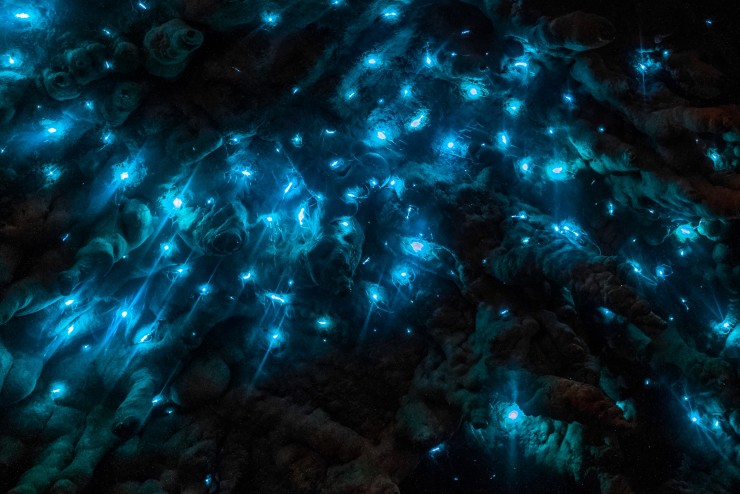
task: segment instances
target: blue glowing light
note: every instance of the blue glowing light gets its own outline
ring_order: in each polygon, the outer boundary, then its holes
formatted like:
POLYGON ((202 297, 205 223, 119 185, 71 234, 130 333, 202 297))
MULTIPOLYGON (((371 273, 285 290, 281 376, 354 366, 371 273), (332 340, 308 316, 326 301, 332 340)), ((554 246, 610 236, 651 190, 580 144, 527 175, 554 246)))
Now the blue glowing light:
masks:
POLYGON ((424 244, 418 241, 414 241, 410 243, 410 246, 414 252, 418 252, 417 253, 422 251, 424 247, 424 244))
POLYGON ((727 167, 727 165, 720 154, 718 152, 716 148, 710 148, 707 153, 708 158, 712 161, 713 165, 713 169, 717 171, 725 170, 727 167))
POLYGON ((391 280, 394 285, 395 286, 400 288, 402 286, 410 286, 413 282, 416 276, 415 272, 407 266, 402 265, 395 268, 391 271, 391 280))
POLYGON ((684 242, 690 241, 696 239, 698 235, 694 227, 690 223, 686 223, 678 226, 674 232, 679 241, 684 242))
POLYGON ((377 68, 381 66, 382 64, 382 58, 377 54, 368 54, 364 59, 364 63, 367 67, 372 68, 377 68))
POLYGON ((547 178, 553 181, 559 181, 568 180, 571 176, 570 172, 569 174, 565 163, 560 162, 556 162, 549 164, 546 169, 547 178))
POLYGON ((252 279, 253 279, 253 275, 251 271, 247 271, 249 272, 242 273, 240 276, 241 280, 246 282, 252 279))
POLYGON ((471 101, 476 100, 482 97, 487 95, 487 91, 483 87, 478 84, 471 81, 464 81, 460 87, 464 99, 471 101))
POLYGON ((511 98, 504 103, 504 109, 507 114, 514 117, 519 115, 523 108, 523 101, 513 98, 511 98))
POLYGON ((75 303, 75 300, 73 299, 67 299, 64 303, 65 306, 70 306, 75 303))
POLYGON ((323 317, 319 317, 316 321, 316 328, 321 331, 327 331, 333 327, 333 322, 331 318, 327 316, 321 316, 323 317))
POLYGON ((510 143, 510 139, 507 133, 503 132, 501 132, 497 134, 496 139, 496 145, 502 148, 508 147, 510 143))
POLYGON ((609 216, 613 216, 615 212, 615 206, 613 202, 609 201, 607 204, 607 212, 609 216))
POLYGON ((291 140, 292 143, 294 147, 298 148, 302 147, 303 143, 303 140, 301 135, 300 134, 296 134, 291 140))
POLYGON ((264 12, 262 15, 262 20, 264 24, 270 27, 273 27, 277 25, 280 19, 280 15, 276 13, 272 12, 264 12))
POLYGON ((123 180, 125 180, 129 178, 130 176, 128 172, 122 172, 120 175, 120 179, 123 180))
POLYGON ((429 450, 429 454, 430 456, 434 456, 443 451, 444 449, 444 444, 440 444, 434 447, 429 450))
POLYGON ((697 423, 700 421, 700 417, 696 414, 691 414, 690 417, 690 421, 693 423, 697 423))
POLYGON ((366 293, 370 302, 373 307, 385 301, 385 292, 383 288, 377 284, 368 284, 366 289, 366 293))
POLYGON ((532 170, 532 165, 530 157, 526 157, 521 159, 516 162, 516 168, 521 174, 526 175, 532 170))
POLYGON ((395 22, 399 17, 399 13, 396 9, 392 8, 387 8, 381 13, 381 17, 385 20, 389 22, 395 22))
POLYGON ((120 316, 123 318, 125 318, 129 315, 128 311, 124 310, 120 312, 120 316))
POLYGON ((565 103, 570 106, 575 104, 575 99, 573 95, 569 93, 564 93, 566 94, 563 94, 562 98, 565 103))
POLYGON ((427 120, 427 116, 426 112, 421 112, 412 119, 408 125, 409 129, 413 131, 421 128, 425 126, 427 120))
POLYGON ((719 323, 714 325, 714 329, 718 334, 723 335, 727 335, 735 328, 737 323, 736 320, 728 317, 719 323))
POLYGON ((73 332, 75 328, 74 329, 74 325, 70 325, 67 329, 67 333, 68 335, 72 333, 73 332))
POLYGON ((178 209, 182 207, 183 203, 182 199, 176 197, 173 201, 172 203, 174 207, 174 208, 178 209))
POLYGON ((506 409, 505 413, 505 417, 507 421, 511 422, 515 422, 520 419, 524 415, 517 405, 512 405, 506 409))
POLYGON ((207 295, 211 293, 211 288, 208 284, 204 284, 198 287, 198 293, 203 296, 207 295))
POLYGON ((283 304, 287 303, 289 299, 289 296, 285 294, 280 294, 268 292, 266 295, 269 300, 283 304))
POLYGON ((52 401, 63 398, 66 394, 67 388, 63 383, 56 382, 52 383, 50 391, 52 401))
POLYGON ((274 329, 269 333, 268 338, 268 339, 270 346, 278 345, 284 341, 284 336, 282 332, 278 329, 274 329))
POLYGON ((663 279, 673 274, 673 270, 672 270, 671 266, 670 266, 666 264, 659 264, 655 269, 655 274, 658 278, 663 279))

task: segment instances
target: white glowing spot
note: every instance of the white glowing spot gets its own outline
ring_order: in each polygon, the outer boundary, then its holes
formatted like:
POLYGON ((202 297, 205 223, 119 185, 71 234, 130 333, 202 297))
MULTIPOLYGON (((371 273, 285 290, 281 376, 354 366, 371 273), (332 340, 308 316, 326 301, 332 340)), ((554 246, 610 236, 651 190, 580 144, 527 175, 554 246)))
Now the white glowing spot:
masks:
POLYGON ((148 8, 148 6, 142 2, 138 2, 137 6, 138 5, 142 10, 147 10, 148 8))
POLYGON ((127 172, 122 172, 120 175, 120 179, 123 180, 125 180, 129 178, 129 173, 127 172))
POLYGON ((527 171, 529 170, 530 165, 526 162, 520 165, 521 170, 526 172, 527 171))
POLYGON ((290 191, 293 186, 293 182, 292 181, 285 187, 284 192, 284 194, 286 194, 290 191))
POLYGON ((277 13, 266 12, 262 14, 262 18, 263 22, 269 26, 273 26, 277 25, 278 21, 279 21, 280 17, 277 13))
POLYGON ((203 295, 205 295, 209 293, 210 292, 210 288, 209 285, 205 284, 206 285, 201 285, 199 288, 199 292, 203 295))
POLYGON ((57 129, 53 127, 51 127, 47 129, 47 132, 51 134, 53 134, 57 132, 57 129))
POLYGON ((452 149, 454 147, 454 143, 453 141, 449 141, 447 144, 447 148, 450 149, 452 149))
POLYGON ((508 134, 504 133, 499 133, 498 136, 498 140, 501 146, 508 146, 509 142, 508 134))
POLYGON ((350 91, 348 91, 347 95, 346 93, 346 98, 347 100, 351 100, 356 95, 356 91, 352 90, 350 91))
POLYGON ((291 140, 292 143, 295 147, 299 148, 302 146, 303 142, 302 136, 300 134, 296 134, 291 140))
POLYGON ((285 298, 273 293, 268 295, 271 300, 274 300, 281 303, 285 303, 286 302, 285 298))
POLYGON ((173 205, 175 208, 179 208, 182 207, 183 203, 183 201, 179 198, 175 198, 173 201, 173 205))
POLYGON ((15 16, 16 18, 21 19, 26 19, 30 18, 30 15, 27 13, 16 13, 15 16))
POLYGON ((519 416, 519 412, 516 410, 512 410, 507 414, 507 418, 510 420, 515 421, 519 416))
POLYGON ((424 117, 424 115, 420 115, 420 116, 411 121, 410 126, 412 128, 418 128, 422 123, 422 121, 424 117))
POLYGON ((346 221, 342 221, 341 224, 342 226, 347 227, 349 226, 349 223, 346 221))
POLYGON ((8 61, 8 63, 12 65, 15 64, 15 59, 11 56, 9 56, 8 61))
POLYGON ((553 168, 552 171, 553 174, 559 174, 563 171, 563 167, 561 166, 560 166, 553 168))
POLYGON ((414 252, 419 252, 424 248, 424 244, 418 241, 412 241, 410 245, 414 252))
POLYGON ((128 312, 124 310, 120 314, 122 318, 126 318, 128 316, 128 312))
POLYGON ((72 333, 74 330, 74 325, 70 325, 67 330, 68 334, 68 335, 72 333))
POLYGON ((566 94, 563 95, 563 99, 566 103, 571 104, 574 102, 574 97, 571 95, 566 93, 566 94))
POLYGON ((385 133, 381 131, 378 131, 377 133, 377 137, 382 140, 386 140, 387 137, 385 133))
POLYGON ((271 216, 269 216, 266 218, 267 222, 273 222, 273 217, 271 216))
POLYGON ((249 176, 251 176, 252 172, 247 169, 245 169, 241 171, 241 174, 248 177, 249 176))
POLYGON ((331 162, 329 166, 331 169, 335 169, 339 167, 342 163, 342 160, 335 160, 331 162))
POLYGON ((525 68, 529 65, 525 62, 517 62, 513 64, 516 67, 525 68))
POLYGON ((520 100, 514 98, 510 98, 512 99, 507 100, 505 104, 504 108, 507 114, 514 117, 518 116, 522 110, 523 106, 523 102, 520 100))
POLYGON ((162 250, 166 252, 170 250, 170 248, 171 248, 169 244, 163 244, 162 246, 162 250))
POLYGON ((241 277, 243 281, 246 281, 252 278, 252 273, 250 272, 244 273, 241 277))
POLYGON ((376 55, 368 55, 365 59, 365 64, 370 67, 373 68, 377 67, 381 65, 381 58, 376 55))
POLYGON ((699 419, 697 415, 692 415, 690 418, 691 422, 693 423, 697 423, 699 419))
POLYGON ((299 212, 297 217, 300 225, 302 226, 305 218, 305 208, 301 208, 299 212))
POLYGON ((75 301, 74 299, 69 299, 64 302, 65 307, 66 306, 69 306, 73 304, 75 301))
POLYGON ((605 131, 605 127, 601 126, 600 125, 597 129, 598 132, 600 133, 604 133, 605 131))

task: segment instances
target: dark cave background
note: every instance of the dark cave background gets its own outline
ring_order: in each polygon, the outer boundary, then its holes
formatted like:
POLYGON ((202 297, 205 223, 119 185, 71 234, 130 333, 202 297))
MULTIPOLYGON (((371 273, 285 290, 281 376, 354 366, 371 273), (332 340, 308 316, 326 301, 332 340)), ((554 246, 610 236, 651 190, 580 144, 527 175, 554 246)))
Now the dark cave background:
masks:
POLYGON ((0 99, 0 491, 21 493, 459 493, 498 492, 557 493, 731 493, 740 490, 739 306, 740 112, 739 2, 722 1, 566 1, 170 0, 142 2, 0 0, 0 99))

